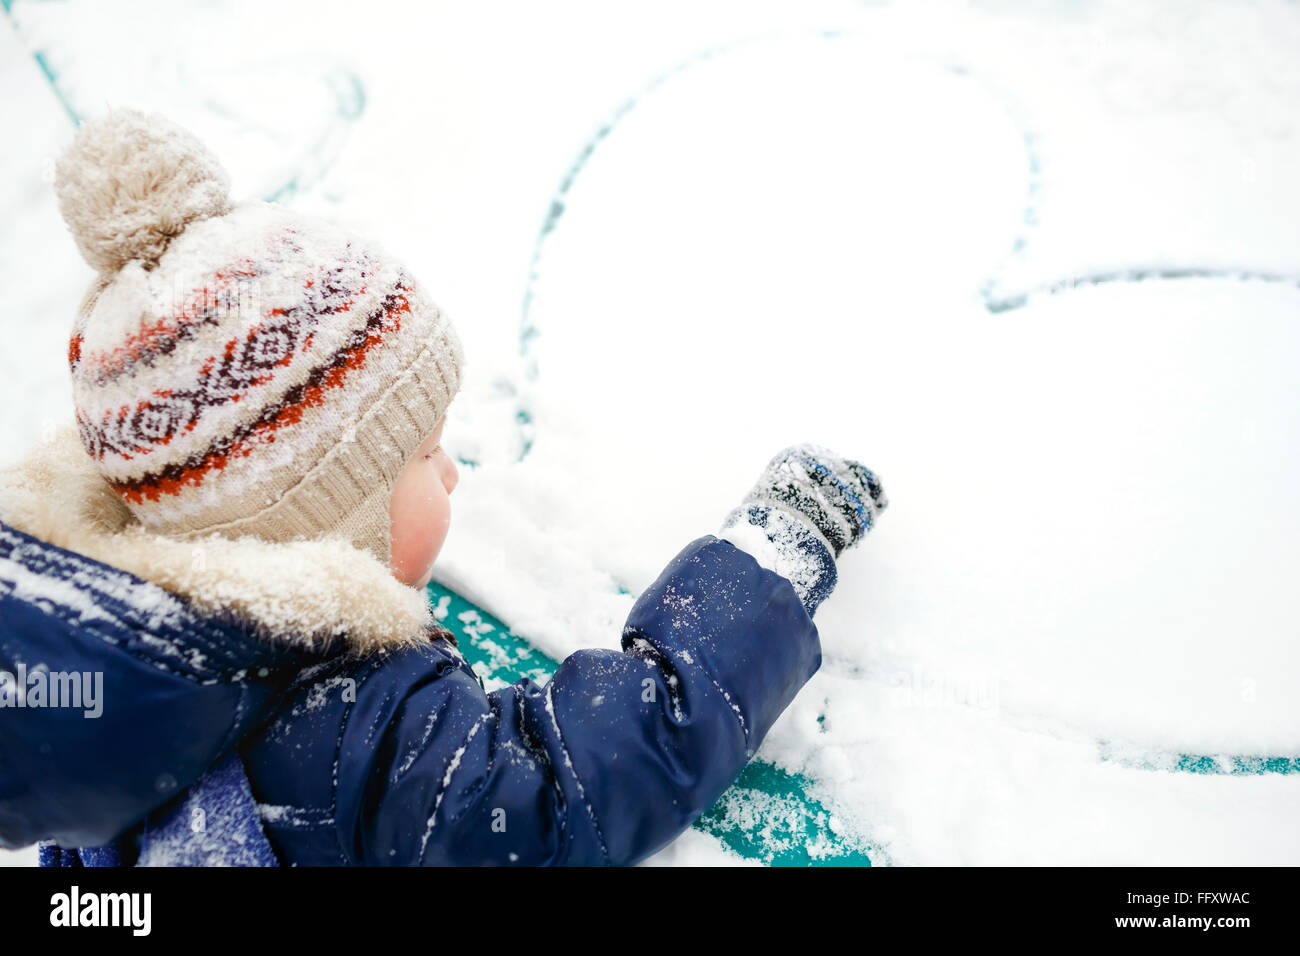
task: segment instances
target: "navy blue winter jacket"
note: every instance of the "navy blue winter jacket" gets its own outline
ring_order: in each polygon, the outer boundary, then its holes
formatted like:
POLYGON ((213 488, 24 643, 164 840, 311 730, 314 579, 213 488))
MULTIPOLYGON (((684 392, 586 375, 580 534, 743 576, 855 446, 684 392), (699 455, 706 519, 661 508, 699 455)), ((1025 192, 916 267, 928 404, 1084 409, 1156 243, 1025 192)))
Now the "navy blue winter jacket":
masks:
POLYGON ((13 848, 48 839, 64 846, 98 846, 135 833, 180 801, 207 769, 235 754, 242 760, 266 837, 281 864, 629 864, 648 856, 688 827, 730 784, 820 661, 817 631, 790 584, 726 541, 707 536, 688 544, 638 600, 622 632, 622 650, 584 650, 571 655, 544 687, 526 680, 488 695, 456 649, 444 640, 367 657, 306 651, 260 639, 237 622, 203 617, 155 585, 0 525, 0 679, 8 681, 0 709, 0 845, 13 848), (42 668, 49 686, 70 674, 102 674, 99 717, 86 717, 87 708, 40 706, 29 693, 42 668), (29 697, 16 706, 21 675, 29 697))

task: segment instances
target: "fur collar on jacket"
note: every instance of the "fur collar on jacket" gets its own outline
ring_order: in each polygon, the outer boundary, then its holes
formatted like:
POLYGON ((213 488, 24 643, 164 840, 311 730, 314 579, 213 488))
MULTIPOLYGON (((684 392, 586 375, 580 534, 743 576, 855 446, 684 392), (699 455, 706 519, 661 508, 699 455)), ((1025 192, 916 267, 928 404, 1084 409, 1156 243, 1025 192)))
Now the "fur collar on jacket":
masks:
POLYGON ((350 651, 362 653, 423 643, 432 618, 425 592, 400 584, 377 558, 343 541, 327 540, 272 543, 249 537, 231 540, 216 535, 183 540, 152 533, 139 524, 102 479, 70 427, 32 450, 22 462, 0 472, 0 519, 43 541, 146 579, 184 598, 199 613, 230 615, 246 623, 263 638, 303 647, 318 647, 339 642, 350 651))

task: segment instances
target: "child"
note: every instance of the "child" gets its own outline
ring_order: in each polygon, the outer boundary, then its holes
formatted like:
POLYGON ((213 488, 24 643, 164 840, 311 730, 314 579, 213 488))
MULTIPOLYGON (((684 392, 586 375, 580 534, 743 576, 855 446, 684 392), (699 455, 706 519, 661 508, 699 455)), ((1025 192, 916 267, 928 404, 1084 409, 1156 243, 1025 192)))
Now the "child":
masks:
POLYGON ((836 584, 835 559, 868 531, 886 499, 866 468, 805 445, 777 455, 720 533, 690 542, 638 600, 622 632, 622 649, 575 652, 544 687, 527 680, 488 695, 431 613, 423 589, 447 531, 457 470, 440 445, 445 413, 461 382, 462 351, 452 326, 408 273, 376 248, 333 227, 264 203, 232 205, 224 171, 192 136, 161 119, 123 110, 84 127, 56 170, 60 207, 82 253, 99 275, 76 324, 69 351, 78 429, 40 446, 0 481, 0 846, 42 844, 42 862, 55 865, 632 864, 667 844, 715 801, 754 754, 769 728, 821 663, 813 612, 836 584))

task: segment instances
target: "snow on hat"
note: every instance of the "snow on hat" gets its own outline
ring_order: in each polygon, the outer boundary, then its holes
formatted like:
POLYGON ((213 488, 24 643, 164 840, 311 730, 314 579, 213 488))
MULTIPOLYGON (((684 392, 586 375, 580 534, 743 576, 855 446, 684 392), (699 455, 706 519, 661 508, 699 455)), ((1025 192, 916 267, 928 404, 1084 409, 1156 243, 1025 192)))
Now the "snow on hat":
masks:
POLYGON ((405 270, 376 247, 325 223, 264 203, 231 204, 227 174, 198 140, 162 117, 122 110, 85 125, 55 168, 60 210, 84 258, 101 274, 77 320, 69 351, 79 437, 103 476, 144 526, 180 538, 212 533, 277 541, 340 534, 389 562, 389 498, 394 481, 413 451, 433 432, 458 389, 463 358, 456 331, 405 270))

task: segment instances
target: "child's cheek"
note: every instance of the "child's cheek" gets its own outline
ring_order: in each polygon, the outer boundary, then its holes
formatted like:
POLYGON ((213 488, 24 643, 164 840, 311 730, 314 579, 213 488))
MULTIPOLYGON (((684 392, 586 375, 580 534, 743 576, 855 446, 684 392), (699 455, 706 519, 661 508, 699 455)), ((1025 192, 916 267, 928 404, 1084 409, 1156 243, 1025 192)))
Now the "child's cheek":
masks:
POLYGON ((414 476, 403 475, 394 491, 390 507, 391 529, 391 567, 397 579, 409 585, 421 587, 428 582, 435 561, 448 533, 450 522, 450 500, 441 480, 433 469, 422 470, 418 480, 411 480, 414 476))
POLYGON ((451 512, 449 495, 439 486, 440 494, 435 494, 429 513, 431 521, 426 540, 427 551, 424 560, 424 569, 419 584, 420 588, 427 585, 431 577, 433 567, 447 537, 450 528, 451 512))

